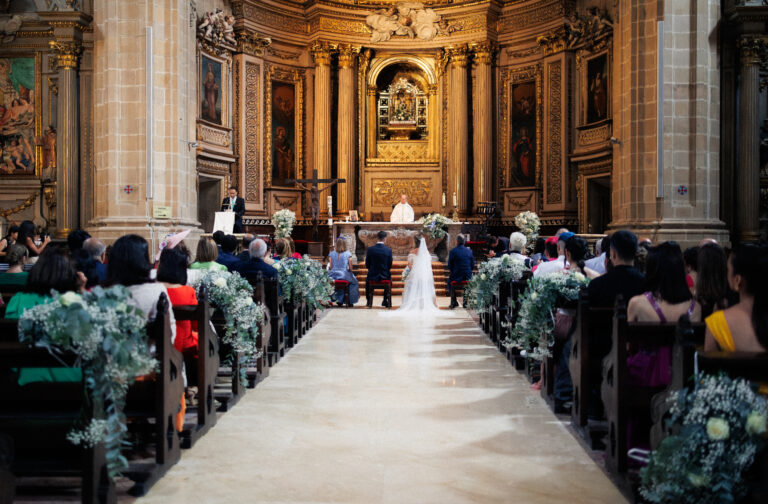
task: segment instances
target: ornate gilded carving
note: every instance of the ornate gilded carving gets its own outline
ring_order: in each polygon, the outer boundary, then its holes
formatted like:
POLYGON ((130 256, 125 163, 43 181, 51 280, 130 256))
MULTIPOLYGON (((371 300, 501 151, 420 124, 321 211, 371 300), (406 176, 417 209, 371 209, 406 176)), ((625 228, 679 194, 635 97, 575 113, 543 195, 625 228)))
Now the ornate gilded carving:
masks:
POLYGON ((56 223, 56 206, 57 202, 56 195, 56 185, 54 181, 54 183, 45 184, 43 191, 44 199, 47 211, 48 219, 50 225, 55 227, 56 223))
POLYGON ((498 32, 515 31, 525 29, 529 29, 535 25, 545 23, 557 18, 565 15, 565 2, 561 0, 543 0, 539 2, 531 4, 529 3, 516 9, 507 12, 498 24, 498 32))
POLYGON ((524 209, 530 210, 535 212, 536 210, 532 204, 533 200, 533 192, 529 192, 527 197, 508 193, 506 195, 504 208, 506 212, 517 211, 524 209))
POLYGON ((78 60, 83 48, 81 43, 77 41, 50 41, 49 46, 56 53, 57 64, 59 68, 63 68, 76 69, 78 64, 78 60))
POLYGON ((317 42, 311 46, 310 51, 317 66, 329 66, 331 61, 331 55, 335 48, 336 47, 326 42, 317 42))
POLYGON ((613 29, 613 24, 609 17, 597 7, 590 7, 584 16, 573 10, 563 26, 537 38, 537 42, 542 49, 545 55, 554 53, 569 49, 579 48, 594 52, 604 49, 609 43, 613 29))
MULTIPOLYGON (((536 139, 542 139, 542 100, 541 63, 511 69, 507 68, 501 71, 500 82, 500 103, 499 107, 500 121, 498 150, 499 156, 499 187, 508 187, 510 183, 509 176, 510 164, 511 128, 510 119, 511 95, 512 85, 522 82, 534 80, 536 84, 536 139)), ((537 184, 540 179, 542 140, 537 140, 536 145, 537 184)))
POLYGON ((267 48, 271 43, 271 39, 259 37, 255 34, 249 34, 242 32, 237 34, 237 52, 247 54, 255 57, 259 57, 263 56, 265 48, 267 48))
POLYGON ((306 35, 309 31, 307 22, 302 18, 298 18, 295 13, 286 11, 280 11, 274 7, 267 9, 262 6, 256 6, 249 3, 238 4, 233 4, 233 11, 238 17, 242 17, 261 25, 272 27, 284 31, 306 35), (242 11, 242 16, 239 12, 242 11))
POLYGON ((245 188, 244 192, 246 202, 259 202, 263 189, 262 185, 263 177, 260 171, 260 143, 259 126, 261 117, 259 96, 261 65, 257 63, 245 61, 245 81, 244 104, 245 113, 244 118, 245 140, 245 153, 244 168, 245 188))
POLYGON ((36 199, 38 192, 33 192, 30 196, 25 199, 22 203, 14 207, 6 209, 0 209, 0 216, 6 219, 11 215, 18 213, 28 208, 33 204, 36 199))
POLYGON ((415 160, 424 161, 429 157, 428 142, 424 141, 414 142, 416 141, 381 141, 377 143, 377 154, 379 159, 400 161, 415 160))
POLYGON ((458 46, 449 46, 445 48, 445 52, 449 61, 451 65, 462 68, 466 68, 469 58, 470 52, 469 47, 465 44, 458 46))
POLYGON ((266 185, 271 187, 272 181, 272 105, 272 81, 274 80, 296 84, 296 104, 295 109, 297 115, 295 145, 295 166, 297 179, 303 177, 304 160, 303 156, 304 140, 304 86, 305 70, 295 68, 286 68, 274 65, 267 65, 266 69, 264 94, 265 98, 265 127, 264 132, 265 140, 264 144, 265 172, 266 185))
POLYGON ((349 68, 353 66, 361 49, 359 46, 344 45, 340 45, 338 49, 339 53, 338 58, 339 68, 349 68))
POLYGON ((429 7, 425 9, 423 3, 411 2, 399 2, 395 5, 379 9, 366 17, 366 23, 371 29, 371 43, 378 43, 388 41, 393 35, 410 37, 428 41, 433 39, 438 35, 448 35, 456 29, 449 26, 446 20, 429 7))
POLYGON ((284 60, 299 60, 301 53, 296 52, 284 51, 279 50, 270 45, 266 47, 267 54, 271 55, 284 60))
POLYGON ((547 169, 547 203, 560 203, 562 199, 562 107, 561 99, 562 85, 562 69, 560 61, 555 61, 547 64, 547 78, 549 85, 548 116, 548 125, 549 135, 547 169))
POLYGON ((473 54, 473 59, 477 64, 492 65, 494 64, 496 54, 498 50, 498 47, 496 43, 492 41, 481 41, 483 42, 473 43, 469 46, 473 54))
POLYGON ((197 128, 197 137, 198 139, 211 144, 229 148, 231 144, 229 131, 227 131, 205 125, 201 123, 198 123, 197 128))
POLYGON ((381 206, 390 207, 399 201, 402 194, 406 194, 411 204, 418 206, 426 206, 430 204, 430 181, 423 179, 400 179, 396 180, 382 179, 372 179, 373 195, 373 206, 381 206))
POLYGON ((376 86, 370 85, 367 88, 367 95, 369 96, 373 96, 373 97, 377 96, 378 90, 378 89, 376 86))
MULTIPOLYGON (((768 40, 765 36, 751 35, 746 35, 739 38, 738 45, 742 65, 758 65, 764 75, 768 70, 768 40)), ((768 88, 768 77, 763 77, 760 81, 760 90, 761 92, 768 88)))
POLYGON ((322 16, 311 21, 309 27, 310 33, 315 33, 319 31, 347 34, 366 34, 370 32, 366 24, 363 22, 346 19, 341 19, 332 17, 322 16))
POLYGON ((525 58, 538 53, 542 51, 539 45, 520 50, 514 50, 508 49, 507 52, 508 57, 514 59, 518 59, 525 58))

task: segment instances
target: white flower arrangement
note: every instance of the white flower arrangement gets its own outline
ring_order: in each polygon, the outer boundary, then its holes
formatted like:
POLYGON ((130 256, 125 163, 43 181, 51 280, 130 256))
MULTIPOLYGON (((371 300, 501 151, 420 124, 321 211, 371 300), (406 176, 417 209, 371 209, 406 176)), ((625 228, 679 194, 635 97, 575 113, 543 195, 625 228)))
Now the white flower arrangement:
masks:
POLYGON ((572 273, 562 272, 531 279, 526 290, 521 297, 519 313, 516 324, 511 330, 505 345, 523 349, 533 358, 539 360, 551 354, 550 348, 554 343, 553 335, 555 315, 555 310, 559 303, 577 300, 582 287, 588 284, 588 279, 583 275, 577 272, 572 273))
POLYGON ((756 387, 742 379, 733 380, 725 376, 702 375, 697 376, 692 389, 682 389, 670 395, 670 424, 672 432, 651 455, 649 463, 641 472, 642 485, 639 492, 648 503, 705 503, 738 502, 747 492, 744 474, 752 464, 756 453, 763 445, 760 435, 766 431, 766 399, 755 392, 756 387))
POLYGON ((478 271, 470 280, 465 291, 465 295, 468 300, 468 306, 473 309, 479 312, 484 312, 488 310, 494 295, 498 292, 499 284, 506 281, 519 280, 522 276, 524 272, 530 270, 523 263, 513 260, 508 254, 504 256, 490 259, 480 264, 478 271))
POLYGON ((317 261, 305 256, 301 259, 283 259, 276 263, 281 291, 284 298, 288 300, 295 305, 299 305, 304 299, 311 310, 323 309, 330 303, 330 299, 334 292, 331 280, 326 269, 317 261))
POLYGON ((435 213, 433 214, 429 214, 423 217, 420 221, 422 224, 422 228, 421 233, 434 239, 442 239, 448 234, 448 224, 452 224, 452 221, 446 217, 440 214, 435 213))
POLYGON ((54 295, 52 302, 25 310, 19 321, 19 340, 46 349, 53 354, 72 351, 77 357, 75 366, 82 369, 84 381, 101 410, 96 412, 89 424, 68 434, 67 439, 75 445, 82 444, 89 447, 104 442, 109 476, 115 478, 129 465, 121 450, 125 442, 125 398, 129 387, 137 377, 153 372, 158 362, 151 355, 146 336, 146 320, 142 312, 126 302, 132 295, 124 286, 115 286, 108 289, 96 287, 82 296, 73 292, 54 295))
POLYGON ((540 228, 540 219, 536 213, 528 211, 525 211, 518 214, 514 219, 515 225, 519 228, 520 232, 524 234, 527 239, 526 249, 532 250, 538 237, 538 235, 540 228))
POLYGON ((274 213, 272 217, 272 223, 275 229, 275 238, 283 238, 288 237, 291 235, 296 219, 295 213, 288 209, 283 209, 274 213))
MULTIPOLYGON (((227 271, 208 271, 205 275, 197 279, 193 284, 199 296, 204 289, 209 300, 213 306, 222 312, 226 325, 225 333, 221 340, 230 346, 235 354, 244 353, 243 362, 258 358, 261 354, 261 350, 257 344, 259 330, 264 314, 264 307, 260 304, 253 303, 253 289, 248 281, 241 277, 237 272, 231 273, 227 271)), ((246 376, 232 377, 245 382, 246 376)))

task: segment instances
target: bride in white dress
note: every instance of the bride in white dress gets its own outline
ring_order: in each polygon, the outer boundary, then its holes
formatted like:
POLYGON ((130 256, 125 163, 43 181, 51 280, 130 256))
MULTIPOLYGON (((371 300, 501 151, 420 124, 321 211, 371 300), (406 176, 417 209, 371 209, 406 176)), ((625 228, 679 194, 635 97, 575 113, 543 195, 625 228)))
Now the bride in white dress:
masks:
POLYGON ((425 241, 422 237, 417 254, 409 253, 408 260, 410 272, 407 277, 401 305, 394 313, 398 314, 415 312, 435 315, 440 313, 437 301, 432 268, 432 260, 425 241))

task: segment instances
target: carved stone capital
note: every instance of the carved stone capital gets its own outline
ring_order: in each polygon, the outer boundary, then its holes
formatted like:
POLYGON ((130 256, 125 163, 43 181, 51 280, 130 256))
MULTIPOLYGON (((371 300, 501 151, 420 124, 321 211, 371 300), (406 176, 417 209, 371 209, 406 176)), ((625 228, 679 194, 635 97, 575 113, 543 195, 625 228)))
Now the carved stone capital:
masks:
POLYGON ((77 69, 79 56, 83 48, 81 43, 77 41, 50 41, 49 44, 50 48, 56 53, 58 67, 60 68, 77 69))
POLYGON ((332 52, 334 51, 334 47, 328 43, 322 42, 317 42, 309 49, 312 55, 315 62, 316 66, 330 66, 332 52))
POLYGON ((436 84, 429 84, 427 87, 427 92, 429 96, 436 96, 438 93, 438 85, 436 84))
POLYGON ((468 45, 463 45, 459 46, 450 46, 445 48, 445 52, 451 65, 461 68, 466 68, 469 60, 470 51, 468 45))
POLYGON ((492 41, 483 41, 481 42, 470 44, 470 48, 473 54, 474 61, 479 65, 481 64, 486 65, 493 65, 498 49, 498 47, 496 43, 492 41))
POLYGON ((768 62, 768 40, 765 36, 749 35, 745 35, 740 38, 738 44, 740 55, 742 65, 760 65, 768 62))
POLYGON ((367 89, 367 95, 375 97, 377 94, 378 90, 376 86, 368 86, 367 89))
POLYGON ((361 47, 357 46, 345 45, 340 45, 338 49, 339 53, 338 57, 339 67, 342 68, 349 68, 353 67, 358 54, 360 53, 361 47))
POLYGON ((257 36, 255 33, 249 34, 250 33, 241 32, 236 35, 237 45, 237 52, 242 53, 256 57, 260 57, 263 56, 265 48, 271 44, 271 39, 257 36))

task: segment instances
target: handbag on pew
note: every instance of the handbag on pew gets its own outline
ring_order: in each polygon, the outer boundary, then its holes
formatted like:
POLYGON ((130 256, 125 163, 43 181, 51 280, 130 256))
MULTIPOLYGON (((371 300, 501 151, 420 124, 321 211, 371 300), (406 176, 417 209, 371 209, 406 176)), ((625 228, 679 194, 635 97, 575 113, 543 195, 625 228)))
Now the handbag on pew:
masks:
POLYGON ((562 308, 557 308, 554 318, 554 329, 553 334, 556 342, 563 342, 567 340, 571 334, 574 325, 575 317, 575 312, 576 311, 562 308))

